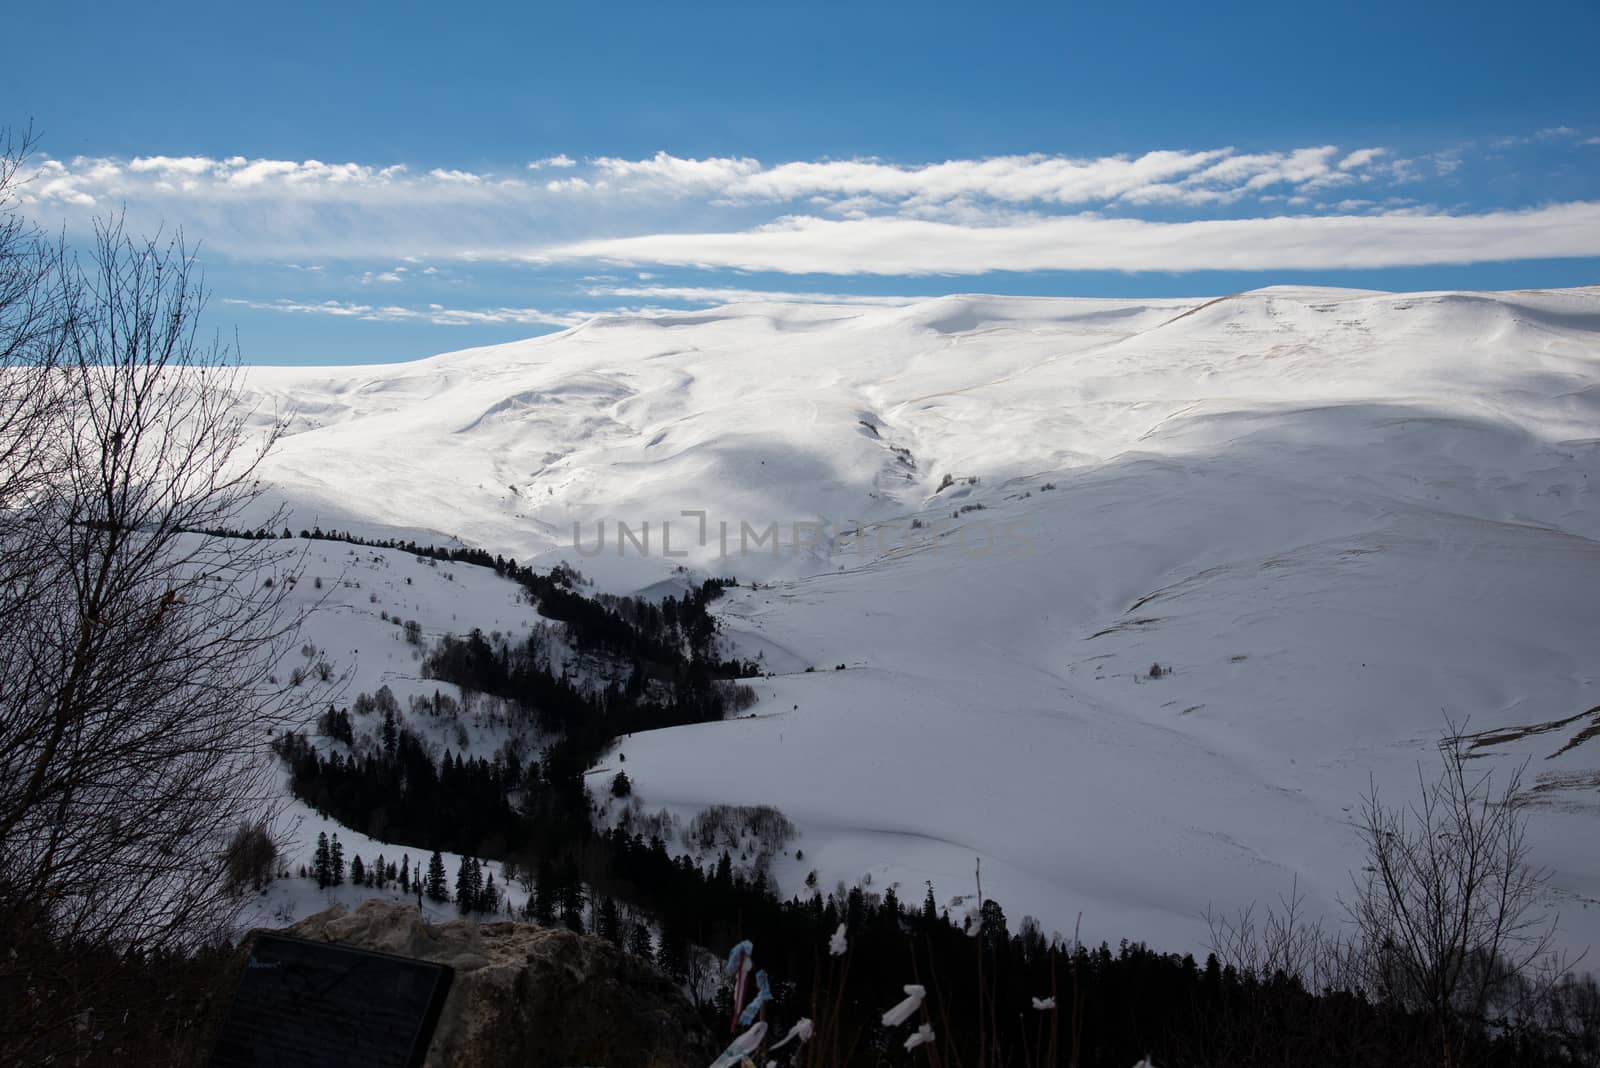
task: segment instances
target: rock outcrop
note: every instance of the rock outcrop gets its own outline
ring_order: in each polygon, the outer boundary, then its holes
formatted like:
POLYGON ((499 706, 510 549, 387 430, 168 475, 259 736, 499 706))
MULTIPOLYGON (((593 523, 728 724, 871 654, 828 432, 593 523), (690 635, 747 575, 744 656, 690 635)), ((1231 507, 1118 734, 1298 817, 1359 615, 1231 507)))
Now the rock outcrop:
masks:
POLYGON ((532 1068, 536 1066, 606 1065, 610 1068, 674 1068, 706 1065, 716 1053, 685 995, 651 967, 600 939, 510 921, 481 923, 465 919, 437 925, 426 923, 415 908, 373 900, 352 912, 339 905, 299 922, 284 933, 299 937, 406 956, 452 966, 455 976, 425 1062, 428 1068, 532 1068))

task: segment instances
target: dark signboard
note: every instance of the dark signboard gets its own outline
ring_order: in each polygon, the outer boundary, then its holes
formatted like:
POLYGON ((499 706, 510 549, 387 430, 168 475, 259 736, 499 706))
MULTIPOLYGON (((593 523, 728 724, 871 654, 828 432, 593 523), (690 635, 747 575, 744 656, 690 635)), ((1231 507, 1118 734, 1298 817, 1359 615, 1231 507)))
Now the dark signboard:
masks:
POLYGON ((212 1068, 262 1068, 284 1066, 303 1068, 415 1068, 422 1063, 453 975, 447 966, 342 946, 264 934, 254 946, 212 1057, 212 1068))

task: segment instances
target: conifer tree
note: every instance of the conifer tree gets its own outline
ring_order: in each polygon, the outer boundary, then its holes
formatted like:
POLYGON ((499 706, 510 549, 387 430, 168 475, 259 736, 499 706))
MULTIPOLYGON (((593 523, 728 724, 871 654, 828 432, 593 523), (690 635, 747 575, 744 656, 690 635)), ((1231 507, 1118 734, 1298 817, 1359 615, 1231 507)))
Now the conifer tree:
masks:
POLYGON ((575 862, 569 858, 564 864, 560 878, 560 902, 561 920, 564 926, 577 933, 584 933, 583 914, 585 899, 583 885, 575 862))
POLYGON ((409 859, 409 855, 403 855, 399 875, 399 880, 402 890, 408 893, 412 892, 409 859))
POLYGON ((542 859, 538 862, 535 891, 533 919, 542 926, 553 926, 556 921, 557 909, 559 900, 554 872, 548 862, 542 859))
POLYGON ((330 851, 331 876, 333 885, 342 885, 345 878, 345 866, 342 846, 339 841, 337 833, 331 836, 330 851))
POLYGON ((623 934, 620 915, 615 900, 607 895, 600 903, 596 925, 598 935, 615 945, 622 946, 623 934))
POLYGON ((314 857, 313 870, 314 878, 320 890, 332 885, 332 870, 331 853, 326 832, 319 832, 317 845, 314 857))
POLYGON ((352 885, 359 886, 364 885, 366 877, 366 868, 358 853, 352 860, 350 866, 350 876, 352 885))
POLYGON ((463 857, 458 868, 455 884, 455 897, 459 913, 465 915, 476 908, 476 896, 473 891, 471 876, 471 866, 473 862, 470 858, 463 857))
POLYGON ((443 858, 439 850, 435 850, 430 859, 426 879, 425 892, 428 899, 437 903, 444 903, 450 901, 443 858))
POLYGON ((489 870, 480 894, 479 905, 479 910, 491 914, 498 911, 500 903, 500 895, 495 885, 493 872, 489 870))
POLYGON ((641 922, 636 922, 631 925, 629 933, 628 944, 629 952, 643 960, 652 960, 654 956, 654 948, 651 934, 648 926, 641 922))
POLYGON ((663 922, 660 944, 656 958, 658 966, 669 976, 682 982, 687 976, 687 970, 689 947, 676 922, 670 918, 663 922))

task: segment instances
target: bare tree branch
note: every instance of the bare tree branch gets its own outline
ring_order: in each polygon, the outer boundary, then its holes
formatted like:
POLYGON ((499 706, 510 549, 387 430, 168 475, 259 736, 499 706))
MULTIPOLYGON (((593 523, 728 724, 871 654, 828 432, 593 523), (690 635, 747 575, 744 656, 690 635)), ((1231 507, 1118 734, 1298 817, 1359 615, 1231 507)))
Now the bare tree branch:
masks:
MULTIPOLYGON (((263 847, 239 828, 270 828, 280 796, 269 745, 274 732, 306 721, 318 694, 275 682, 274 668, 295 642, 301 616, 287 600, 293 584, 266 580, 293 563, 277 541, 231 539, 202 532, 245 526, 244 512, 259 500, 256 469, 277 431, 257 429, 239 401, 239 364, 232 350, 199 333, 206 298, 193 256, 180 241, 135 241, 117 221, 101 224, 86 262, 74 263, 11 211, 10 191, 25 140, 0 145, 0 406, 0 812, 0 936, 17 943, 42 937, 81 954, 183 954, 224 938, 248 886, 230 849, 263 847)), ((0 963, 8 1010, 0 1015, 0 1060, 23 1062, 29 1045, 60 1054, 66 1014, 95 1004, 82 989, 69 999, 16 957, 0 963), (31 1021, 15 1029, 13 1012, 31 1021)))

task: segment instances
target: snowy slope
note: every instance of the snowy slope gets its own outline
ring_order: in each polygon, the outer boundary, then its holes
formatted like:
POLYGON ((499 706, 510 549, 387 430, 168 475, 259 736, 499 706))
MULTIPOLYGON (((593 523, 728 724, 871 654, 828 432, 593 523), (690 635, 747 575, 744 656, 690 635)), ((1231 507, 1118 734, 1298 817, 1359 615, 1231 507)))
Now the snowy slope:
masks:
MULTIPOLYGON (((1229 908, 1299 886, 1330 910, 1357 858, 1348 816, 1370 774, 1395 797, 1450 717, 1505 736, 1478 751, 1494 762, 1532 758, 1537 843, 1573 946, 1600 945, 1600 736, 1566 748, 1595 720, 1600 628, 1600 291, 1405 294, 1276 288, 1210 301, 1102 301, 953 296, 897 309, 754 305, 640 319, 602 319, 554 336, 386 367, 254 370, 252 401, 293 414, 265 473, 296 510, 294 523, 461 540, 526 560, 568 560, 616 591, 650 588, 679 564, 759 582, 718 602, 728 638, 770 668, 754 718, 657 732, 626 740, 627 768, 645 802, 686 816, 713 801, 776 804, 801 826, 804 857, 775 871, 787 891, 815 867, 824 885, 870 876, 915 898, 930 878, 942 898, 969 891, 974 857, 1008 914, 1067 929, 1081 910, 1087 935, 1194 946, 1207 904, 1229 908), (783 543, 739 554, 739 531, 777 522, 783 543), (650 554, 618 549, 617 521, 651 528, 650 554), (729 523, 732 558, 719 558, 718 524, 729 523), (825 521, 821 536, 796 536, 795 521, 825 521), (663 521, 685 558, 661 555, 663 521), (1518 730, 1579 717, 1542 733, 1518 730)), ((437 611, 483 627, 525 625, 532 613, 489 574, 484 591, 455 587, 437 611)))

